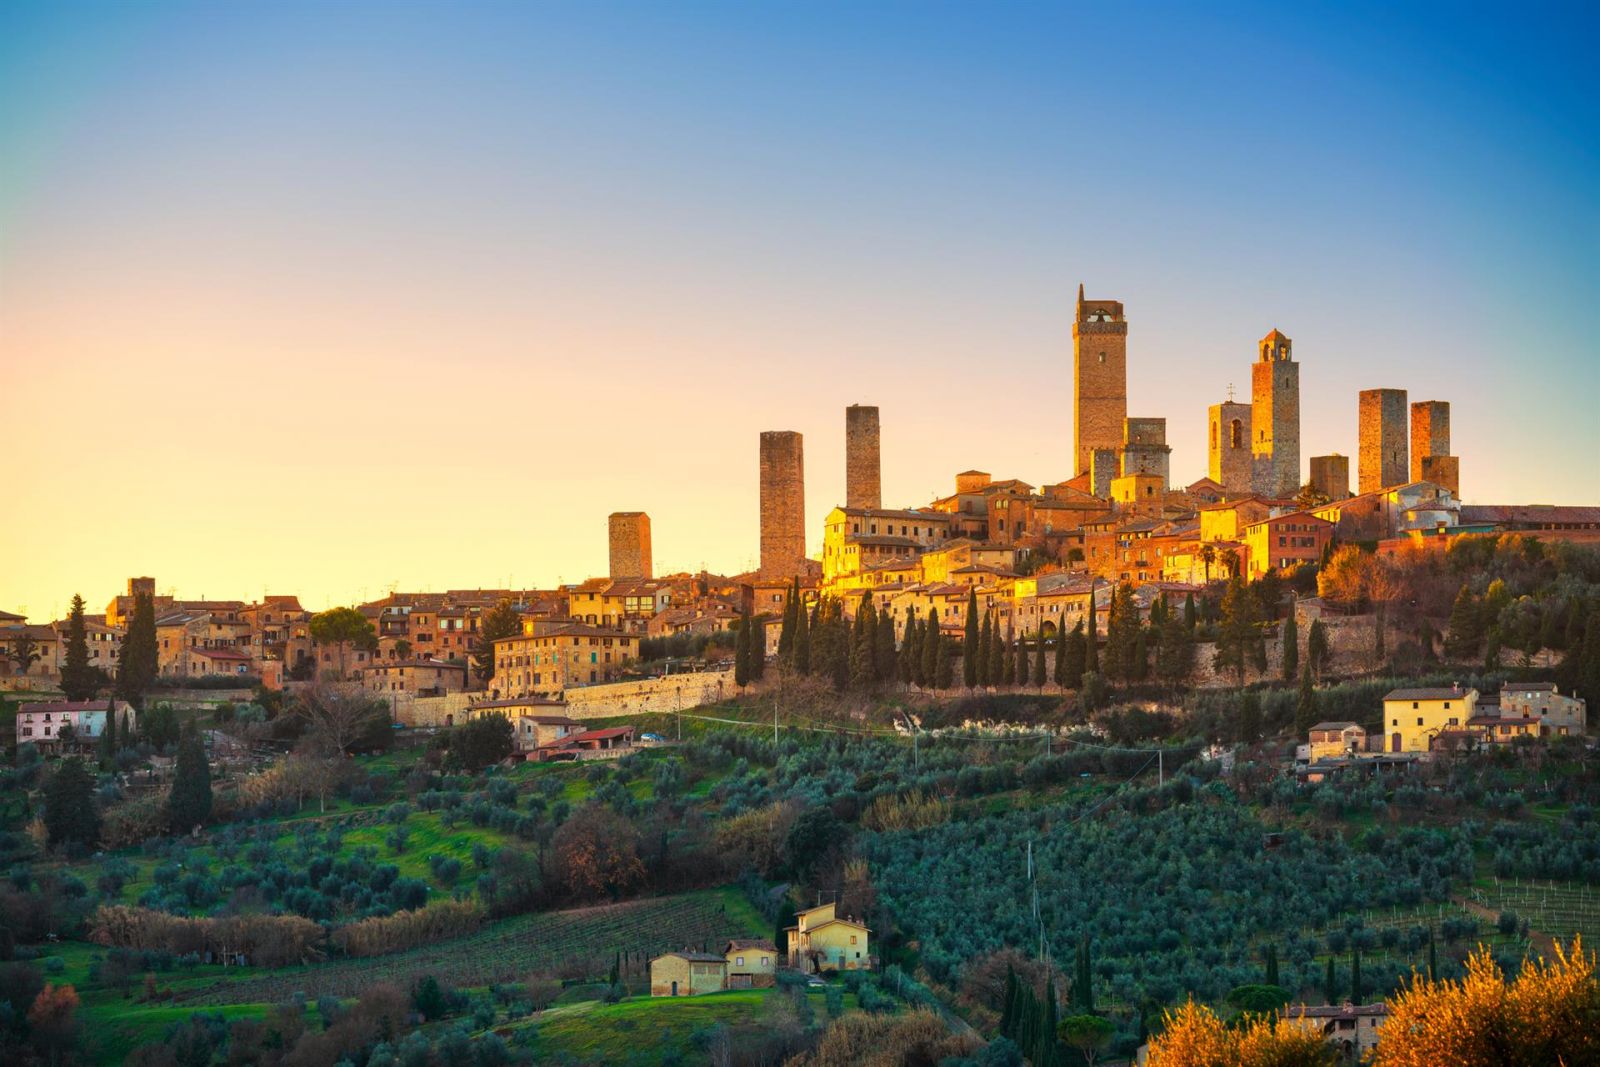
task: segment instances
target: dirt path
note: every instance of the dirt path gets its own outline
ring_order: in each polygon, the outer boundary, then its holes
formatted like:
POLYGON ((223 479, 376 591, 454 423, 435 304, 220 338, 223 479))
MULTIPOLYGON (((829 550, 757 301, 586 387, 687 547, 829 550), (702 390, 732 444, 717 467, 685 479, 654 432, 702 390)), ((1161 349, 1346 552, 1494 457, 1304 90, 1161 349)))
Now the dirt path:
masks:
MULTIPOLYGON (((1471 913, 1485 920, 1492 926, 1498 922, 1499 912, 1459 895, 1452 895, 1450 899, 1471 913)), ((1557 942, 1553 937, 1529 926, 1528 934, 1531 946, 1548 958, 1554 958, 1557 942)))

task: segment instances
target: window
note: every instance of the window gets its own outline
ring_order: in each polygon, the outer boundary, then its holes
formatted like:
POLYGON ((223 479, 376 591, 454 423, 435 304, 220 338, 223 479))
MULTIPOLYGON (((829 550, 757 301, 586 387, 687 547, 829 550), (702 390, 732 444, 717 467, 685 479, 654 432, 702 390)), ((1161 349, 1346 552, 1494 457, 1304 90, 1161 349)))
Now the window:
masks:
POLYGON ((1421 727, 1424 723, 1423 718, 1419 716, 1417 719, 1417 726, 1421 727))

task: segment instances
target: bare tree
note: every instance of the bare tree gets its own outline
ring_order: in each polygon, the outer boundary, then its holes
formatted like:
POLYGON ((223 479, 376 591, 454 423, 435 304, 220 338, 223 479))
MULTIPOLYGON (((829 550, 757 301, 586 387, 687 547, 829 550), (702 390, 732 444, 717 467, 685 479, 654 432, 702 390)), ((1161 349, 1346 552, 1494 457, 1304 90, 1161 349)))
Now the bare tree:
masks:
POLYGON ((350 747, 368 727, 370 720, 377 712, 369 695, 357 685, 346 683, 323 683, 303 690, 299 697, 300 711, 308 721, 307 740, 333 755, 341 757, 348 754, 350 747))

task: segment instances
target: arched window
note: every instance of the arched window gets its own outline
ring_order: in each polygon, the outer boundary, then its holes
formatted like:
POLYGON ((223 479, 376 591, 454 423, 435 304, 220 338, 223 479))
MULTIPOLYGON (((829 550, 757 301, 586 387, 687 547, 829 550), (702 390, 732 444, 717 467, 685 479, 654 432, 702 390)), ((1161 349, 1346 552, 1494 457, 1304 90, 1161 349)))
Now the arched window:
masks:
POLYGON ((1211 447, 1214 451, 1218 445, 1218 426, 1216 422, 1213 422, 1211 426, 1211 447))
POLYGON ((1235 418, 1230 422, 1230 448, 1237 449, 1242 447, 1242 420, 1235 418))

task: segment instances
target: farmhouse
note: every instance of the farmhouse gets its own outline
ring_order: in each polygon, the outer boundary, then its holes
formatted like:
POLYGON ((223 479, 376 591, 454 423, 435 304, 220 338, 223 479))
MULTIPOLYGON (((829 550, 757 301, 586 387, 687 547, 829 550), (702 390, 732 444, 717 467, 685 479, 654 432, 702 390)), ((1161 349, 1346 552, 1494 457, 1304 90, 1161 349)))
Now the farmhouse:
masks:
POLYGON ((808 972, 871 969, 871 961, 868 926, 854 920, 835 916, 835 904, 829 903, 797 913, 797 925, 787 928, 787 956, 790 964, 808 972))
POLYGON ((1462 689, 1458 686, 1449 688, 1395 689, 1383 698, 1388 743, 1385 747, 1390 753, 1431 751, 1433 741, 1442 731, 1462 727, 1474 715, 1479 694, 1476 689, 1462 689))
POLYGON ((720 991, 727 987, 728 963, 724 955, 686 950, 655 957, 650 963, 651 996, 686 996, 720 991))
POLYGON ((1365 1063, 1368 1053, 1378 1044, 1378 1031, 1388 1015, 1387 1005, 1382 1002, 1368 1005, 1350 1004, 1318 1006, 1288 1006, 1285 1015, 1288 1022, 1321 1034, 1326 1042, 1334 1046, 1344 1063, 1365 1063))

